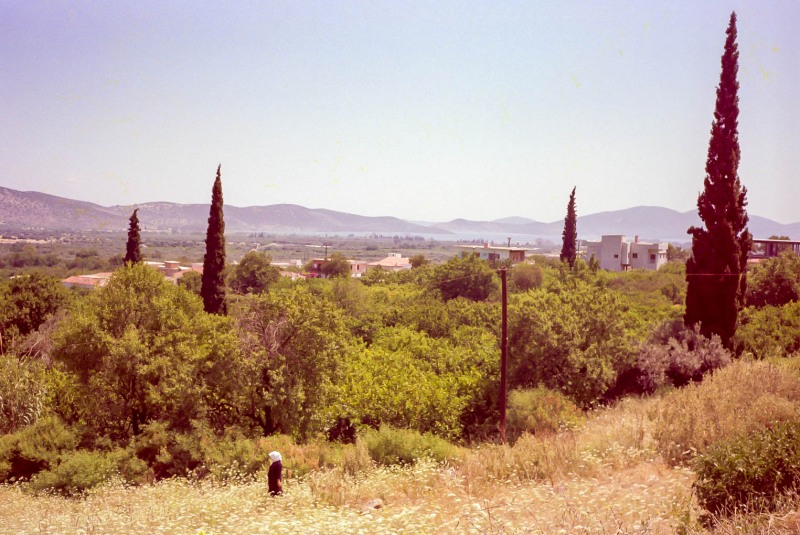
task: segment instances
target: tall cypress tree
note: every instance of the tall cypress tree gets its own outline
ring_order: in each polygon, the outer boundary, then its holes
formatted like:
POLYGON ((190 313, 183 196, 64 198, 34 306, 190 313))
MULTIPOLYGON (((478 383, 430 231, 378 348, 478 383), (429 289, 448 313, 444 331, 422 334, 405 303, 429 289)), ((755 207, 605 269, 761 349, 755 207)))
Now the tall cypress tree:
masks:
POLYGON ((223 215, 223 201, 221 181, 221 164, 217 171, 216 179, 212 189, 212 197, 206 239, 206 250, 204 258, 201 291, 205 311, 209 313, 227 315, 226 294, 224 282, 225 254, 224 220, 223 215))
POLYGON ((568 263, 570 267, 574 266, 577 250, 577 226, 575 204, 575 198, 576 188, 574 187, 571 193, 567 209, 562 236, 563 240, 560 260, 568 263))
POLYGON ((738 313, 742 306, 746 287, 746 267, 747 257, 752 245, 752 237, 747 228, 748 218, 746 211, 746 188, 740 183, 738 172, 740 153, 738 138, 738 54, 735 11, 730 18, 721 66, 720 84, 717 89, 715 109, 705 171, 704 190, 698 197, 698 213, 706 228, 692 226, 687 232, 692 235, 692 254, 686 265, 687 289, 685 323, 691 326, 699 323, 704 336, 719 335, 725 346, 731 349, 737 324, 738 313))
POLYGON ((127 242, 126 247, 125 263, 138 263, 142 261, 141 248, 141 242, 138 215, 137 217, 138 209, 135 209, 130 217, 127 242))

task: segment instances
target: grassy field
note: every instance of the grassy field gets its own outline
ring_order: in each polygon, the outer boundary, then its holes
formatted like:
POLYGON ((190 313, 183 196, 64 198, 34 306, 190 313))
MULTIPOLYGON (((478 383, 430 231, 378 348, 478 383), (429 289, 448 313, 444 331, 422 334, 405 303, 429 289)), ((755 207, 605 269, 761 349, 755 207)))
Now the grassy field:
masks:
MULTIPOLYGON (((700 448, 707 437, 691 431, 697 424, 725 435, 758 422, 775 411, 795 410, 800 399, 799 383, 788 367, 761 362, 737 362, 701 384, 644 399, 627 399, 612 407, 591 411, 585 424, 576 430, 542 435, 523 435, 513 446, 488 444, 457 451, 452 460, 441 465, 425 460, 406 467, 379 467, 370 463, 368 455, 353 465, 313 471, 301 477, 285 476, 285 496, 268 497, 264 472, 254 480, 230 480, 225 483, 174 479, 135 488, 113 483, 99 488, 81 498, 29 494, 22 485, 0 486, 0 533, 399 533, 450 533, 635 534, 710 533, 725 535, 737 533, 782 534, 800 533, 800 497, 789 497, 777 511, 769 514, 746 513, 719 519, 712 528, 704 528, 692 488, 694 473, 679 463, 666 463, 671 451, 662 437, 685 448, 700 448)), ((288 458, 313 455, 312 445, 287 448, 288 458)), ((363 443, 350 450, 365 454, 363 443)))
POLYGON ((106 486, 79 500, 47 495, 32 497, 17 486, 0 487, 0 530, 4 533, 470 533, 635 533, 666 534, 696 527, 698 511, 691 498, 693 475, 688 469, 670 467, 660 462, 651 442, 649 413, 653 400, 631 400, 613 409, 596 411, 581 430, 542 437, 524 436, 514 447, 489 445, 466 451, 462 459, 445 466, 423 461, 406 468, 372 468, 353 476, 337 468, 285 481, 286 495, 274 499, 267 496, 265 478, 222 485, 174 479, 143 487, 106 486))

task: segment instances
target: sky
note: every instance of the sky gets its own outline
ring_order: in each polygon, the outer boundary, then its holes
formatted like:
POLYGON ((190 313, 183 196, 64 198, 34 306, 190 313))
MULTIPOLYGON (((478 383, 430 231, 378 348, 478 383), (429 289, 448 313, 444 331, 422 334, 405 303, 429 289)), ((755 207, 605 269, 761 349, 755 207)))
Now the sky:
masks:
POLYGON ((240 207, 289 203, 371 216, 393 216, 415 221, 486 220, 517 216, 548 222, 564 218, 571 188, 575 187, 578 216, 648 204, 693 211, 706 174, 704 170, 726 30, 732 10, 738 14, 741 181, 748 188, 749 212, 785 223, 800 222, 800 1, 461 1, 255 1, 249 2, 0 0, 0 186, 112 206, 149 202, 209 203, 217 166, 221 164, 224 203, 240 207))

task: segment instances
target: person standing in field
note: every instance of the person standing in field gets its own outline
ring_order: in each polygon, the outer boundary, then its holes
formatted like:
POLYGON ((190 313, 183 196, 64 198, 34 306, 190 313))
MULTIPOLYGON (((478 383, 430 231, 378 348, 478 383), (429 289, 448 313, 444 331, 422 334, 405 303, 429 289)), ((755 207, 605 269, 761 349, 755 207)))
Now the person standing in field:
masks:
POLYGON ((274 451, 268 454, 271 461, 271 464, 268 470, 268 487, 270 496, 282 495, 282 459, 281 455, 278 451, 274 451))

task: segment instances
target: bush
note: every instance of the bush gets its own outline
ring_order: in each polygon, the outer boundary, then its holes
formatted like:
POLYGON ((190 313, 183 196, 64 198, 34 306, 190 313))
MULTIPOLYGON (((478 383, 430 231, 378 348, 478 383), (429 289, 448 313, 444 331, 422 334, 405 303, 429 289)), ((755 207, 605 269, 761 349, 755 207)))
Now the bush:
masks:
POLYGON ((580 409, 566 396, 559 392, 540 387, 533 389, 512 391, 509 396, 508 411, 508 439, 513 442, 524 433, 536 434, 542 432, 550 432, 554 433, 566 429, 572 429, 578 426, 583 420, 583 415, 580 409))
POLYGON ((26 480, 38 473, 56 466, 63 454, 73 451, 78 446, 78 439, 74 431, 67 427, 58 419, 51 417, 39 419, 35 424, 12 434, 0 437, 0 481, 5 482, 16 480, 26 480))
POLYGON ((114 461, 103 453, 84 450, 66 453, 60 463, 55 467, 41 472, 33 477, 30 483, 30 489, 36 492, 47 491, 53 491, 60 494, 71 495, 83 493, 109 480, 115 472, 114 461))
POLYGON ((698 456, 694 463, 698 478, 694 485, 700 505, 714 515, 732 513, 745 507, 751 511, 770 511, 775 509, 785 494, 800 491, 800 421, 779 423, 762 433, 755 433, 715 443, 705 454, 698 456))
POLYGON ((665 386, 681 387, 691 382, 700 381, 707 372, 726 366, 731 362, 730 353, 723 346, 718 336, 707 338, 700 334, 699 325, 692 329, 682 329, 665 342, 654 338, 640 348, 636 364, 633 369, 620 378, 620 383, 629 383, 618 385, 617 389, 628 392, 650 394, 665 386))
POLYGON ((382 425, 379 430, 370 429, 365 432, 363 438, 370 456, 377 464, 388 465, 409 464, 420 458, 430 458, 438 462, 460 457, 460 451, 457 447, 442 439, 430 434, 421 434, 413 430, 397 429, 382 425))
POLYGON ((741 350, 752 354, 759 358, 775 355, 782 356, 800 352, 800 302, 792 302, 779 307, 773 306, 765 306, 761 308, 745 308, 740 315, 740 324, 736 334, 737 345, 741 350))
POLYGON ((768 428, 777 422, 794 420, 800 417, 800 377, 784 366, 777 366, 764 362, 738 361, 716 372, 701 383, 696 383, 670 393, 659 402, 654 411, 654 427, 653 434, 657 448, 667 463, 681 464, 705 452, 710 445, 718 441, 768 428))

